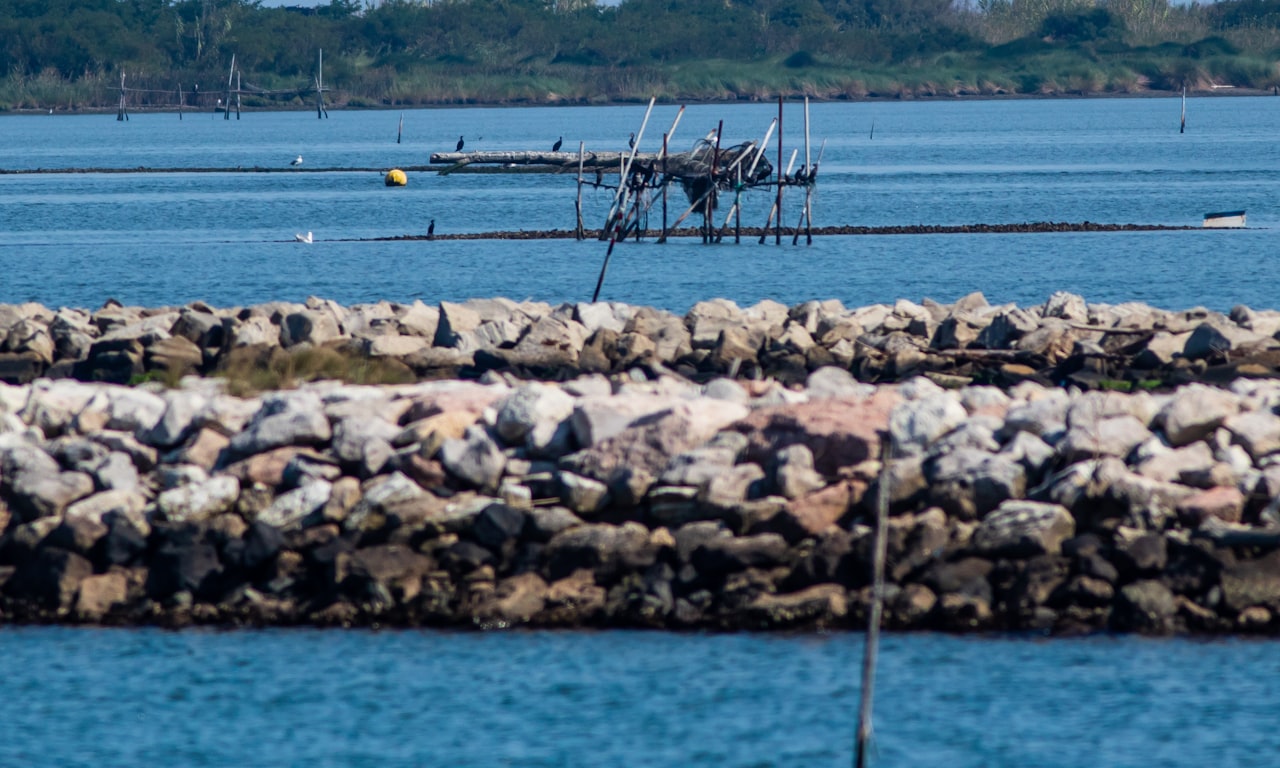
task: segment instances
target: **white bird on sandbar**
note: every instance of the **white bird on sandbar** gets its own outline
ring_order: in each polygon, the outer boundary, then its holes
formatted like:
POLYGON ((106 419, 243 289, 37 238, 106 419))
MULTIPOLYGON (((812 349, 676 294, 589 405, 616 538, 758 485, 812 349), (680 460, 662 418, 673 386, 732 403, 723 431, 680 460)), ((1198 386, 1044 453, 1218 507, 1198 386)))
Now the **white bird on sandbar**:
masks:
POLYGON ((293 166, 300 166, 303 162, 303 157, 300 155, 290 163, 293 166))
POLYGON ((313 243, 313 235, 311 231, 308 231, 305 235, 301 234, 295 234, 295 240, 298 242, 307 243, 309 244, 313 243))

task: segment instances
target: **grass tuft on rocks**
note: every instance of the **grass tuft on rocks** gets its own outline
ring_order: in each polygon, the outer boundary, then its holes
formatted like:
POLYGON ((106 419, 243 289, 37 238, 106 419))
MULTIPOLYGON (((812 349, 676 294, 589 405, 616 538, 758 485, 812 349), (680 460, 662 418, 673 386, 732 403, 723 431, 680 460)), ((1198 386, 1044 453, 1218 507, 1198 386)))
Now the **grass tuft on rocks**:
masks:
POLYGON ((395 384, 413 382, 416 378, 411 369, 396 360, 371 358, 328 347, 318 347, 290 350, 260 347, 245 347, 231 351, 215 375, 224 380, 229 394, 243 397, 267 391, 293 388, 304 382, 323 380, 333 380, 356 384, 395 384))

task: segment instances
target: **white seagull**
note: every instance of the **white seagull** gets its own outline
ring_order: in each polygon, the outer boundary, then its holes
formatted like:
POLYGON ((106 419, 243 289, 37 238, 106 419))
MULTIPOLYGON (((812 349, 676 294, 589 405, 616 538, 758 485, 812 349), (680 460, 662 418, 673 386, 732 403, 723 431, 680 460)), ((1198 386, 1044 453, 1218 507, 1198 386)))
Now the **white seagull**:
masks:
POLYGON ((308 231, 305 235, 301 234, 295 234, 295 240, 298 242, 307 243, 309 244, 313 243, 313 235, 311 231, 308 231))
POLYGON ((300 166, 303 162, 303 157, 300 155, 290 163, 293 166, 300 166))

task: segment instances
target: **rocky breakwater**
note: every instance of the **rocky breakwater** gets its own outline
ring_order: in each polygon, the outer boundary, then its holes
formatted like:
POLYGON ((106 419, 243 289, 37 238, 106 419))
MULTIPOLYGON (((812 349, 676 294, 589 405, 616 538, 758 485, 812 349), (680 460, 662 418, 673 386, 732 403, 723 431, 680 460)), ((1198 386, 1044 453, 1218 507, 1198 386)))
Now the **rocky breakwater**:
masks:
POLYGON ((991 305, 978 293, 949 304, 909 301, 847 309, 838 301, 813 301, 790 307, 769 300, 744 309, 725 299, 700 302, 683 315, 617 303, 548 304, 487 298, 439 305, 378 303, 344 306, 315 297, 302 304, 277 302, 248 307, 216 308, 198 302, 181 307, 140 308, 110 302, 95 311, 36 305, 0 305, 0 380, 19 385, 42 377, 125 383, 156 376, 205 375, 245 368, 291 370, 294 356, 317 352, 376 362, 384 378, 475 378, 492 369, 525 378, 562 379, 588 373, 618 374, 640 366, 651 373, 673 372, 698 381, 724 376, 798 384, 819 367, 838 365, 866 382, 900 381, 922 373, 952 386, 974 383, 1008 386, 1027 380, 1092 389, 1170 386, 1196 381, 1225 382, 1237 376, 1275 376, 1280 362, 1280 313, 1236 307, 1228 315, 1201 308, 1170 312, 1140 304, 1091 304, 1073 294, 1059 293, 1037 306, 991 305))
POLYGON ((328 382, 241 399, 224 393, 216 380, 189 377, 177 390, 51 380, 0 388, 0 618, 8 622, 533 626, 621 626, 735 629, 860 625, 867 607, 874 499, 883 481, 890 499, 887 624, 911 629, 1277 633, 1280 621, 1280 382, 1238 380, 1228 390, 1193 384, 1165 394, 1067 391, 1026 381, 1007 391, 985 385, 946 390, 924 378, 879 387, 858 382, 844 369, 825 366, 797 386, 719 378, 702 385, 667 375, 586 376, 555 385, 490 373, 478 382, 444 381, 373 387, 328 382), (886 468, 878 461, 885 438, 895 454, 886 468))

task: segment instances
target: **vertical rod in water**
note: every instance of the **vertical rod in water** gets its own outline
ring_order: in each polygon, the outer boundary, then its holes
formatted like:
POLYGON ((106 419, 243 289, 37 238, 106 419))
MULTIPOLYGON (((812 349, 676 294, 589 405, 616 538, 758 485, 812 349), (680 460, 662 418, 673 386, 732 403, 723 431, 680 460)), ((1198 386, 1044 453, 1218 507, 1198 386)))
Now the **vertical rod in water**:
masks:
POLYGON ((1184 82, 1182 88, 1182 92, 1180 134, 1185 133, 1186 117, 1186 86, 1184 82))
POLYGON ((122 70, 120 81, 120 95, 118 108, 117 121, 122 121, 126 120, 125 101, 125 74, 122 70))
POLYGON ((181 84, 179 82, 178 87, 178 111, 180 122, 183 118, 183 93, 181 84))
POLYGON ((235 54, 233 53, 230 66, 226 91, 226 97, 224 105, 224 120, 230 120, 231 102, 231 90, 235 72, 235 54))
POLYGON ((806 172, 806 190, 804 204, 804 210, 806 241, 806 245, 812 246, 811 215, 811 203, 813 187, 814 168, 811 157, 809 106, 809 99, 807 95, 804 100, 804 137, 806 172))
POLYGON ((585 154, 585 144, 580 140, 577 182, 576 217, 576 222, 575 235, 576 239, 581 240, 585 237, 583 217, 582 214, 582 199, 583 177, 585 154))
POLYGON ((241 80, 240 73, 238 70, 236 73, 236 119, 241 120, 241 80))
POLYGON ((667 159, 669 134, 664 132, 662 144, 662 236, 658 242, 663 242, 666 236, 668 220, 668 201, 667 197, 669 184, 667 159))
MULTIPOLYGON (((775 206, 777 213, 777 217, 775 221, 775 245, 781 244, 781 231, 783 184, 783 178, 779 176, 776 192, 775 206)), ((777 167, 782 169, 783 145, 783 97, 779 94, 778 101, 778 124, 777 167)))
POLYGON ((876 502, 876 522, 873 557, 873 585, 862 671, 860 712, 855 746, 856 768, 864 768, 867 764, 867 752, 872 734, 872 713, 875 676, 884 592, 884 577, 887 543, 887 525, 889 501, 890 463, 893 454, 892 439, 888 433, 882 433, 881 465, 876 502))
POLYGON ((401 144, 403 129, 403 114, 402 112, 399 118, 397 137, 397 144, 401 144))

